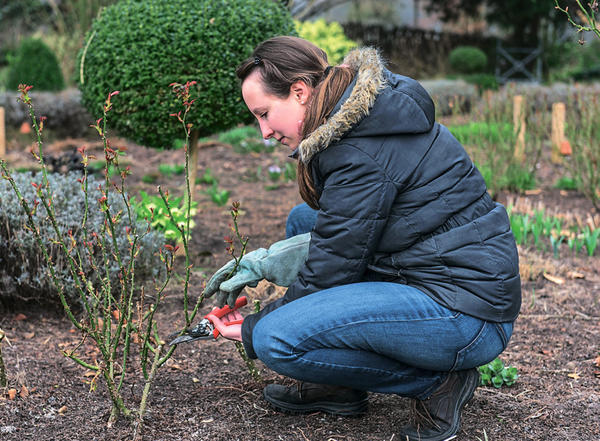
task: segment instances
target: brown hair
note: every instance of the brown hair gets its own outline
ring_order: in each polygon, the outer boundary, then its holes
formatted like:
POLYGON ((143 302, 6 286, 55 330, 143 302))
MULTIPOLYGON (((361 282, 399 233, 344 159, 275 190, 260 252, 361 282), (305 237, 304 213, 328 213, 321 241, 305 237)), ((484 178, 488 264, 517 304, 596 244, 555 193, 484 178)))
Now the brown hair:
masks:
MULTIPOLYGON (((306 112, 301 136, 303 140, 325 122, 347 87, 353 79, 354 71, 346 66, 339 66, 328 68, 327 56, 325 52, 312 43, 297 37, 285 36, 279 36, 267 40, 257 46, 251 56, 239 65, 235 73, 242 82, 256 69, 260 70, 263 87, 266 92, 283 99, 289 96, 292 84, 298 81, 302 81, 313 89, 306 112)), ((303 200, 314 209, 319 209, 318 201, 319 195, 314 186, 310 166, 299 159, 298 164, 298 171, 297 176, 300 194, 303 200)))

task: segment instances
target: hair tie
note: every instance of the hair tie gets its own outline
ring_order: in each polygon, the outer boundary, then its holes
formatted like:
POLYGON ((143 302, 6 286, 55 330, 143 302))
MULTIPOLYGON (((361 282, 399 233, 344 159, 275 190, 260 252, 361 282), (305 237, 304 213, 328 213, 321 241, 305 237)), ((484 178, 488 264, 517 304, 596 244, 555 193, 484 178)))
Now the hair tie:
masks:
POLYGON ((327 77, 327 76, 332 68, 332 66, 328 65, 325 69, 324 71, 323 78, 327 77))
POLYGON ((254 60, 254 64, 255 66, 260 64, 262 60, 261 59, 259 56, 255 56, 254 60))

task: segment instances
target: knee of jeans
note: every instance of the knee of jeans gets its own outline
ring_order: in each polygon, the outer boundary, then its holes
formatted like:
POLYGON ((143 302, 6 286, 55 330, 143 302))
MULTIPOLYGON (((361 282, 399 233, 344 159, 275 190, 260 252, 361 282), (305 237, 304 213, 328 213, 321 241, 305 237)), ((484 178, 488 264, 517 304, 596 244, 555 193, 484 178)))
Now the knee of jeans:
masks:
POLYGON ((274 332, 274 328, 269 325, 267 317, 263 317, 255 326, 252 339, 255 352, 258 358, 271 369, 278 371, 276 367, 282 364, 288 363, 295 358, 293 352, 293 347, 284 337, 281 332, 274 332))

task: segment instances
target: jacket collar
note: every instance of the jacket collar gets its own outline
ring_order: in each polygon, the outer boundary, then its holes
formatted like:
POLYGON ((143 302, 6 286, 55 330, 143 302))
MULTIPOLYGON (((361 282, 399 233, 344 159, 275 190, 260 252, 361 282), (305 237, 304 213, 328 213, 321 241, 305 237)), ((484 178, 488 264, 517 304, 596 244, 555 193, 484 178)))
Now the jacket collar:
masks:
POLYGON ((333 143, 338 141, 369 114, 378 94, 386 85, 384 77, 384 64, 377 50, 372 48, 361 48, 349 52, 342 64, 346 64, 356 72, 353 82, 349 86, 335 107, 330 118, 301 142, 297 149, 301 160, 305 163, 309 162, 315 154, 323 150, 333 143))

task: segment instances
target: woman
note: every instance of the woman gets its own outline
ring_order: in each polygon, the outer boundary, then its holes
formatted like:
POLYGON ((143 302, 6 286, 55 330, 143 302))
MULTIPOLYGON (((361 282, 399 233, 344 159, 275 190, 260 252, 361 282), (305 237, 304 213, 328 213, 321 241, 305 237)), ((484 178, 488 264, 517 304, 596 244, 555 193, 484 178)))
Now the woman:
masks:
POLYGON ((214 323, 225 337, 243 342, 248 356, 261 359, 270 369, 302 381, 297 388, 271 384, 264 389, 264 397, 278 410, 294 413, 321 411, 342 415, 362 414, 367 408, 367 391, 397 394, 414 399, 416 412, 429 418, 402 427, 402 439, 443 440, 458 432, 461 410, 472 397, 480 379, 476 367, 491 361, 505 349, 520 307, 520 283, 517 251, 505 209, 490 198, 483 179, 464 150, 446 128, 434 121, 434 105, 428 94, 415 80, 388 72, 376 50, 367 47, 350 52, 341 66, 329 67, 325 53, 307 41, 292 37, 276 37, 263 42, 237 70, 245 103, 258 120, 264 138, 275 138, 292 149, 298 160, 298 188, 307 205, 292 210, 288 223, 290 238, 247 254, 234 276, 227 280, 233 266, 231 262, 216 273, 206 286, 206 297, 217 293, 218 303, 232 303, 244 286, 255 286, 261 278, 289 287, 284 297, 245 318, 242 325, 227 325, 227 321, 242 319, 238 312, 214 323))

